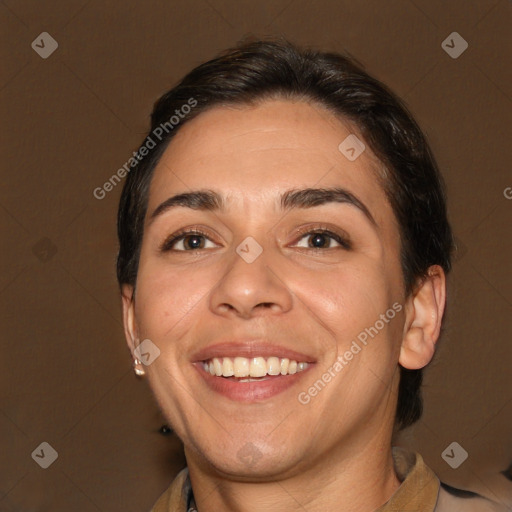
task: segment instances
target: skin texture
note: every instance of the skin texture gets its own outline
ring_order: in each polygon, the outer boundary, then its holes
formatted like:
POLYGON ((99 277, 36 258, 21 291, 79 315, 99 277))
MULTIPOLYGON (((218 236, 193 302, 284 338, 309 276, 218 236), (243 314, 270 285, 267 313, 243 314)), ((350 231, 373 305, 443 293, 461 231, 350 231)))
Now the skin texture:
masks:
POLYGON ((406 298, 399 258, 400 238, 396 220, 377 177, 381 164, 368 148, 352 163, 337 148, 351 132, 362 138, 355 127, 317 105, 286 100, 268 100, 255 106, 213 108, 186 124, 173 139, 156 168, 151 187, 135 297, 130 285, 123 288, 124 319, 127 341, 131 351, 147 337, 160 348, 161 355, 145 369, 152 390, 167 419, 183 441, 196 501, 200 512, 219 510, 335 510, 358 511, 373 510, 387 501, 399 484, 392 467, 391 442, 399 380, 398 362, 408 368, 423 368, 433 356, 445 303, 445 276, 436 265, 411 295, 406 298), (297 384, 270 399, 248 403, 235 402, 208 388, 192 362, 198 350, 221 341, 262 339, 309 355, 315 362, 297 384), (360 333, 374 324, 396 302, 403 308, 306 406, 296 398, 320 378, 360 333), (309 188, 344 187, 365 204, 375 221, 375 226, 358 208, 346 203, 330 203, 310 208, 281 209, 280 198, 285 191, 309 188), (224 208, 213 212, 177 206, 149 221, 149 216, 163 201, 177 193, 210 189, 224 196, 224 208), (159 248, 178 229, 198 227, 207 234, 205 249, 179 251, 183 243, 164 253, 159 248), (325 248, 307 248, 320 227, 350 238, 349 250, 327 237, 325 248), (264 252, 250 265, 234 250, 249 235, 257 241, 264 252))

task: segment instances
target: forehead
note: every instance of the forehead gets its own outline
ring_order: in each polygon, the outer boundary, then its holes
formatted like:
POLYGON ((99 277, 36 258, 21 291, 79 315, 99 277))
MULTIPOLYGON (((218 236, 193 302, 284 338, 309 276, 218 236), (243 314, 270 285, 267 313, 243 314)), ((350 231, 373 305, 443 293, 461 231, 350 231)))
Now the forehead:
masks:
MULTIPOLYGON (((259 204, 275 198, 282 191, 293 188, 341 186, 349 190, 368 203, 385 205, 387 201, 378 177, 382 165, 368 147, 352 162, 339 147, 349 137, 356 137, 364 143, 356 125, 347 121, 342 121, 324 107, 300 101, 280 100, 269 100, 255 106, 215 107, 203 113, 183 126, 170 143, 155 170, 150 191, 149 210, 172 194, 202 188, 214 189, 226 196, 228 202, 253 201, 259 204)), ((375 216, 392 214, 388 205, 375 216)))

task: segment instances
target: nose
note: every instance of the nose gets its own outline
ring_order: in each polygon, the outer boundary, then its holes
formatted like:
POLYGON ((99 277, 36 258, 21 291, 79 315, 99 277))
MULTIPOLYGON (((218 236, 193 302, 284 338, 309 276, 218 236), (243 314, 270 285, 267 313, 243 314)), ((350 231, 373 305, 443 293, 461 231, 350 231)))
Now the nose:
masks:
POLYGON ((276 266, 272 267, 264 251, 253 263, 248 263, 235 252, 222 277, 213 289, 210 295, 210 308, 216 315, 237 317, 245 319, 265 315, 275 315, 287 312, 292 308, 293 298, 292 292, 288 288, 280 276, 276 266))

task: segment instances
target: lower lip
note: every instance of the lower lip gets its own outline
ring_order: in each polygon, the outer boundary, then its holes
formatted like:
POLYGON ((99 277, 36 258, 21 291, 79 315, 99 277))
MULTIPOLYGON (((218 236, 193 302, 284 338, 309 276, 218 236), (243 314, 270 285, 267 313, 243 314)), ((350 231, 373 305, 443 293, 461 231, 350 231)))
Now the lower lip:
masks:
POLYGON ((214 376, 204 370, 202 362, 194 364, 199 373, 209 387, 214 391, 232 400, 240 402, 259 402, 273 397, 285 391, 295 384, 312 368, 313 364, 309 363, 307 368, 297 373, 290 375, 269 376, 267 380, 262 380, 246 382, 239 382, 226 378, 214 376))

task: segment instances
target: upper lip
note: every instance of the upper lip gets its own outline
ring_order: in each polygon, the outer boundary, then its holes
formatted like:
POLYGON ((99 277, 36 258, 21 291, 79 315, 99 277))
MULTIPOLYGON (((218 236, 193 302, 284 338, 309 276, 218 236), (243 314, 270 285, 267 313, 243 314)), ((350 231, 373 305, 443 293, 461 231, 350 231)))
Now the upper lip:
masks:
POLYGON ((267 358, 272 356, 282 358, 286 358, 300 362, 315 362, 315 358, 310 355, 268 342, 258 340, 256 341, 233 341, 218 343, 204 348, 195 353, 192 358, 193 362, 205 361, 217 357, 244 357, 248 358, 259 357, 267 358))

